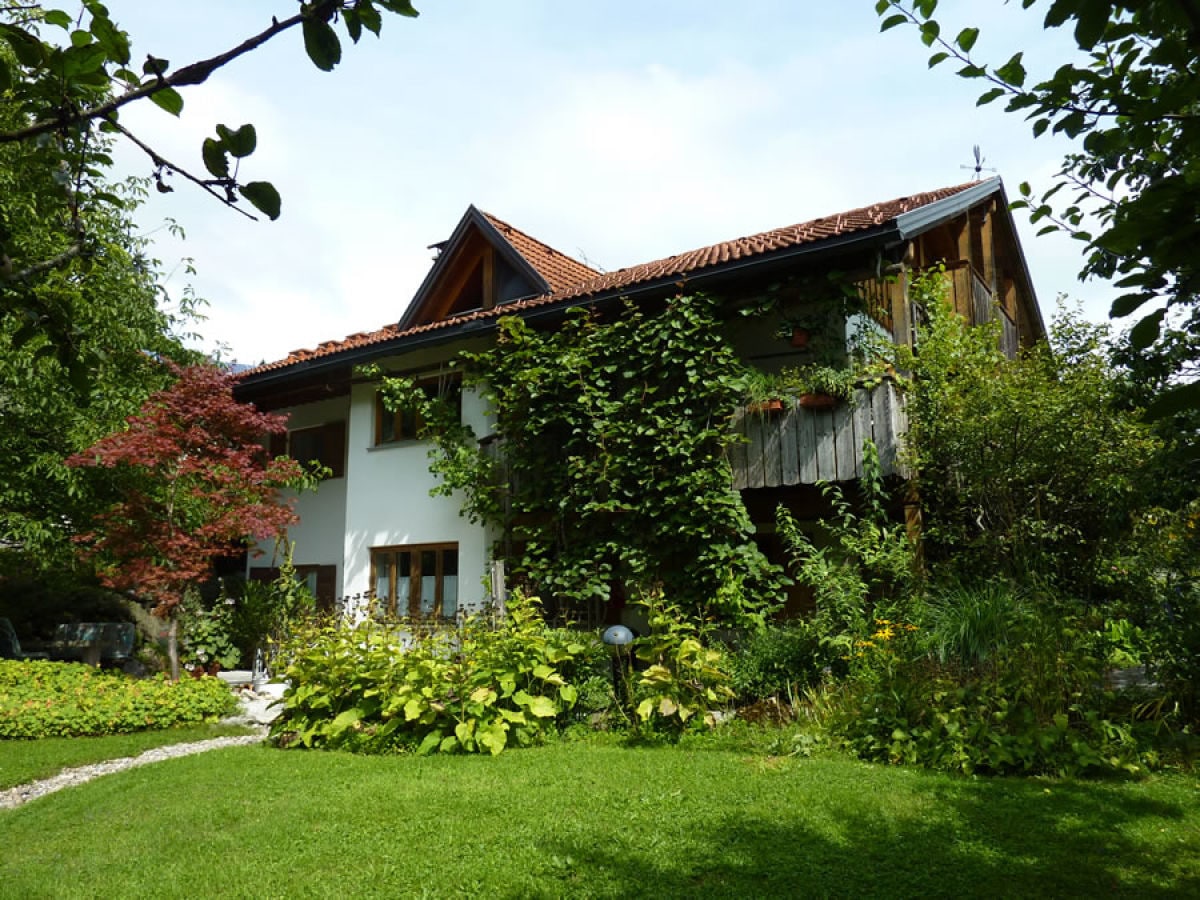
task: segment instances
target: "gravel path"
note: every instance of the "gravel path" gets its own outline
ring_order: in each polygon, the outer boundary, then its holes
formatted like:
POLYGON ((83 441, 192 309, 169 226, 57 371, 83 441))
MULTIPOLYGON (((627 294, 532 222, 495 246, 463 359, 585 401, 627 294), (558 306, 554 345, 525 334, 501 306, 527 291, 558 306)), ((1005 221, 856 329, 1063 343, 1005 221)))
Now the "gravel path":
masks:
POLYGON ((195 754, 224 747, 249 745, 261 743, 267 733, 264 728, 255 734, 216 738, 164 746, 145 751, 135 757, 125 757, 67 769, 49 778, 0 791, 0 809, 17 807, 29 801, 65 788, 85 783, 101 776, 173 758, 195 754))

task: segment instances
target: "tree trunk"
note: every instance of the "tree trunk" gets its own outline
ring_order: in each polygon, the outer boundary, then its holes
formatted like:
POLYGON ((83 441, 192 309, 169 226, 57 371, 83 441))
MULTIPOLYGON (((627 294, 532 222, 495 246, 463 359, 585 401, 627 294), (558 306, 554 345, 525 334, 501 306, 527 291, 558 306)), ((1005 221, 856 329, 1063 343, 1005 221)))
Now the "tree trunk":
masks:
POLYGON ((178 681, 180 676, 179 666, 178 645, 178 618, 174 615, 170 615, 167 635, 168 643, 168 657, 171 677, 173 681, 178 681))

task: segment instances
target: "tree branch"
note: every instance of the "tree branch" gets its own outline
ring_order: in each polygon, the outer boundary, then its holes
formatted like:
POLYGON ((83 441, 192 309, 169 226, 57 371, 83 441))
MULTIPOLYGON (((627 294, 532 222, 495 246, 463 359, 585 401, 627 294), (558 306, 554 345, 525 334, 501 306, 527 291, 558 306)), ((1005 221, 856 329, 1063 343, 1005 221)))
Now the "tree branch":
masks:
POLYGON ((13 274, 8 280, 16 281, 28 279, 47 271, 61 267, 72 259, 81 255, 83 251, 83 239, 78 239, 65 250, 56 256, 32 265, 13 274))
POLYGON ((320 0, 308 14, 299 13, 281 22, 273 18, 271 26, 224 53, 183 67, 168 75, 161 75, 152 83, 142 85, 104 103, 49 119, 44 119, 18 130, 0 133, 0 144, 18 142, 40 135, 57 131, 65 126, 107 117, 129 103, 149 97, 166 89, 201 84, 216 71, 230 62, 254 50, 283 32, 290 29, 311 17, 320 18, 329 16, 341 6, 342 0, 320 0))
POLYGON ((159 169, 165 169, 179 174, 200 187, 225 205, 253 221, 257 221, 257 217, 236 205, 236 200, 231 193, 236 184, 232 179, 209 180, 201 179, 163 157, 113 118, 107 118, 108 122, 146 154, 159 169), (214 184, 227 188, 224 196, 214 189, 214 184))

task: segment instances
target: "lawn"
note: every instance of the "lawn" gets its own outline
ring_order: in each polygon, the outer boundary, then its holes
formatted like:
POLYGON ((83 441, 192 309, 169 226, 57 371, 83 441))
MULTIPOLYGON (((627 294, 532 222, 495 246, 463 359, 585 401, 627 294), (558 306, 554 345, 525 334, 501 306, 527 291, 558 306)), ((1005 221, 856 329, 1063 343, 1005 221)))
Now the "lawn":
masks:
POLYGON ((67 768, 123 757, 135 756, 144 751, 165 745, 203 740, 217 737, 250 733, 249 729, 240 726, 218 725, 200 725, 106 736, 74 738, 48 738, 36 740, 0 740, 0 790, 49 777, 67 768))
POLYGON ((1200 895, 1200 779, 1179 775, 1096 783, 1011 779, 971 779, 864 764, 843 758, 795 759, 709 745, 639 749, 592 743, 566 743, 485 757, 385 758, 254 748, 221 750, 124 772, 0 813, 5 848, 0 865, 0 895, 21 897, 462 896, 510 897, 1037 896, 1117 895, 1142 897, 1200 895))

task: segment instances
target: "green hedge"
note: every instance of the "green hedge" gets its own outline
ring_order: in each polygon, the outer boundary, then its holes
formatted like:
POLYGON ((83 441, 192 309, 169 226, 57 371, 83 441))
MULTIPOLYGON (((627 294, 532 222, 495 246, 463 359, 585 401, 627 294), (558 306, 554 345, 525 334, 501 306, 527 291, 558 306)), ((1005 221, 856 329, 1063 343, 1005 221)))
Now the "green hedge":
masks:
POLYGON ((163 676, 140 680, 76 663, 0 660, 0 738, 38 738, 56 736, 86 736, 122 733, 212 721, 232 711, 236 705, 231 690, 217 678, 187 679, 174 684, 163 676))

